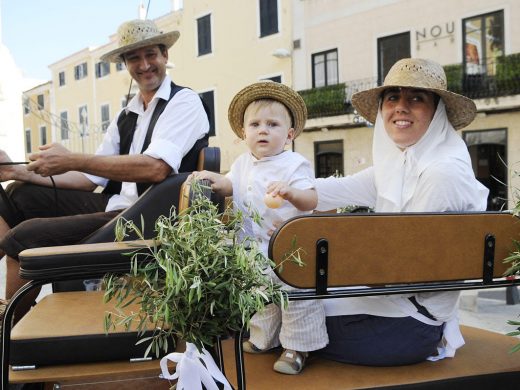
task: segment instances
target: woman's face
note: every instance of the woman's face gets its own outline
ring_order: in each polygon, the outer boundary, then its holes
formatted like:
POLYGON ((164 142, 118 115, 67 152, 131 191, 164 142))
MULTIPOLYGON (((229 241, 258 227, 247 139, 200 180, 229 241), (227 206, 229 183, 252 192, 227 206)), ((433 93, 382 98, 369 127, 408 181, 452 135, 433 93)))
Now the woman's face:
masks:
POLYGON ((405 148, 417 143, 426 132, 433 117, 436 109, 435 98, 435 94, 427 90, 408 88, 390 88, 383 92, 381 110, 384 126, 389 136, 398 147, 405 148))

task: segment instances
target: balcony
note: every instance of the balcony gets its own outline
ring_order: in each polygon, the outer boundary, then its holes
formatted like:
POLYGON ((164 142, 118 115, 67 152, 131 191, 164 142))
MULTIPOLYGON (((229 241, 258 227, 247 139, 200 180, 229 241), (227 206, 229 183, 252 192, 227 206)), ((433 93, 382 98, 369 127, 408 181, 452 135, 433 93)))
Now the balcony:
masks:
POLYGON ((447 77, 449 90, 466 96, 473 99, 477 99, 494 98, 503 96, 520 94, 520 53, 510 54, 485 61, 481 64, 467 64, 465 73, 463 64, 457 64, 444 66, 447 77))
MULTIPOLYGON (((464 64, 445 65, 444 69, 446 73, 449 90, 466 96, 473 99, 481 99, 520 94, 520 52, 496 58, 491 60, 485 61, 483 65, 469 66, 464 74, 464 64)), ((307 106, 309 119, 316 118, 352 114, 354 110, 351 104, 351 97, 356 92, 372 88, 378 85, 376 78, 367 78, 354 80, 329 86, 298 91, 305 101, 307 106)))

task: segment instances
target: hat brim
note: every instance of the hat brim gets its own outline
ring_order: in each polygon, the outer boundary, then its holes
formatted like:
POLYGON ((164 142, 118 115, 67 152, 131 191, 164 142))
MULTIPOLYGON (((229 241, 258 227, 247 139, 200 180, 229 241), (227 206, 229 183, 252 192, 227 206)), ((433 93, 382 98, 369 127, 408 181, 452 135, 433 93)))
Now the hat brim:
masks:
POLYGON ((156 45, 164 45, 168 49, 175 44, 178 39, 180 35, 179 31, 172 31, 167 33, 162 34, 146 39, 140 41, 132 44, 123 46, 106 53, 100 57, 101 61, 110 62, 122 62, 122 54, 134 50, 144 47, 156 45))
POLYGON ((473 121, 476 115, 476 106, 473 100, 461 95, 445 90, 430 88, 422 88, 411 85, 386 85, 355 93, 352 97, 352 104, 359 114, 366 118, 370 123, 375 123, 379 107, 379 100, 384 90, 391 88, 398 88, 402 87, 427 90, 435 93, 443 99, 446 109, 448 119, 454 128, 458 130, 467 126, 473 121))
POLYGON ((243 130, 244 114, 249 104, 256 100, 265 99, 271 99, 277 101, 286 106, 290 113, 293 121, 292 126, 294 129, 294 138, 301 134, 304 128, 307 117, 307 109, 304 100, 297 92, 283 84, 271 81, 265 81, 256 83, 248 86, 237 93, 231 102, 228 111, 228 119, 232 129, 236 133, 239 138, 244 138, 243 130))

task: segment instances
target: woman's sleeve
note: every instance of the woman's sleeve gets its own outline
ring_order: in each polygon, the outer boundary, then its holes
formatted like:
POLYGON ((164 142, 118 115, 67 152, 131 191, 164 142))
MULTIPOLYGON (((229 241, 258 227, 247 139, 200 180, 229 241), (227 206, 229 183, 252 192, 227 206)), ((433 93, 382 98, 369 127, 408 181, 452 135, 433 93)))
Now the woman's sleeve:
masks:
POLYGON ((374 207, 376 200, 376 193, 373 169, 371 167, 352 175, 340 178, 332 177, 316 179, 315 187, 318 195, 318 204, 316 210, 322 211, 326 211, 350 205, 374 207))

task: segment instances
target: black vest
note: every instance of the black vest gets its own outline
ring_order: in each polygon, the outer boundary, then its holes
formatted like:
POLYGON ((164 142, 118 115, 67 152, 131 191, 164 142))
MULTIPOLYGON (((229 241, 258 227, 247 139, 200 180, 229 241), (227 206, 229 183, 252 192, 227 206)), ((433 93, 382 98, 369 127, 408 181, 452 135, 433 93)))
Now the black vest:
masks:
MULTIPOLYGON (((134 112, 123 110, 118 117, 117 123, 120 139, 120 146, 119 155, 128 155, 129 153, 135 131, 138 115, 134 112)), ((178 92, 187 87, 177 86, 172 81, 170 95, 168 100, 159 99, 152 115, 147 131, 141 152, 141 155, 149 145, 156 122, 168 103, 174 96, 178 92)), ((208 133, 203 138, 199 139, 190 150, 183 158, 179 168, 179 172, 190 172, 196 170, 200 150, 208 145, 208 133)), ((109 194, 119 194, 121 190, 121 182, 110 180, 109 181, 103 192, 109 194)), ((141 195, 147 188, 153 184, 148 182, 144 183, 137 182, 137 187, 138 195, 141 195)), ((204 109, 209 120, 210 115, 209 110, 205 103, 201 99, 204 109)))

